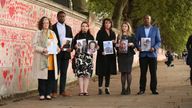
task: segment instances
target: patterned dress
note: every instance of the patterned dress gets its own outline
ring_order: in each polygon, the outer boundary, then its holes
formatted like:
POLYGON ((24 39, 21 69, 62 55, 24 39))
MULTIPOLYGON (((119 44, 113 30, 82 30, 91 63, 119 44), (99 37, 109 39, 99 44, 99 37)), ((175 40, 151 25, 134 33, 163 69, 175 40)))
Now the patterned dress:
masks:
MULTIPOLYGON (((74 49, 76 50, 74 60, 75 64, 74 62, 75 67, 74 65, 74 71, 77 77, 91 77, 93 72, 93 56, 87 53, 87 47, 84 52, 80 53, 78 49, 74 49)), ((88 46, 88 40, 94 40, 94 38, 91 34, 85 33, 80 33, 82 32, 78 33, 75 37, 73 41, 73 46, 75 46, 77 42, 77 40, 82 39, 86 39, 87 44, 88 46)))
POLYGON ((82 77, 86 76, 91 77, 92 75, 93 69, 93 65, 92 56, 88 54, 84 53, 79 53, 75 55, 75 68, 76 66, 75 72, 78 77, 82 77))

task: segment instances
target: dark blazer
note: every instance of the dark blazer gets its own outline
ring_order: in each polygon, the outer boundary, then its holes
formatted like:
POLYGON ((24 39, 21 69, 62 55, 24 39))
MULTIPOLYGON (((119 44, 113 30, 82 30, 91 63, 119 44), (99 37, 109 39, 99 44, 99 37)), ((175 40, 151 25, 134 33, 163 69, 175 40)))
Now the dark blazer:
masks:
MULTIPOLYGON (((59 36, 57 27, 57 23, 56 23, 52 26, 52 30, 55 32, 58 42, 58 46, 61 48, 59 36)), ((66 30, 66 37, 71 38, 73 38, 72 31, 71 27, 65 24, 66 30)), ((64 51, 59 52, 64 54, 61 55, 63 55, 65 59, 70 59, 71 57, 71 56, 70 52, 64 51)), ((59 57, 59 54, 58 55, 59 57)))
POLYGON ((114 47, 113 50, 114 54, 106 55, 102 55, 103 49, 103 41, 109 41, 116 40, 116 36, 114 32, 111 29, 110 34, 110 35, 109 37, 106 31, 101 29, 101 30, 98 31, 96 39, 98 41, 99 49, 97 52, 96 67, 96 75, 106 75, 111 74, 113 75, 117 73, 116 62, 115 44, 112 46, 114 47))

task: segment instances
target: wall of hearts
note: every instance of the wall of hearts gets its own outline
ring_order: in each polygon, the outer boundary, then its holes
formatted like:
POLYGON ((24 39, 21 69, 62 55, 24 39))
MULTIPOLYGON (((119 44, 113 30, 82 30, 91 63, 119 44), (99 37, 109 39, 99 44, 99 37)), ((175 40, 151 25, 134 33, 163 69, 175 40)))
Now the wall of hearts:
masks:
MULTIPOLYGON (((48 16, 51 20, 53 25, 56 21, 56 15, 59 10, 63 10, 66 11, 67 15, 66 19, 66 23, 71 26, 73 31, 73 36, 80 30, 80 26, 81 22, 85 20, 87 17, 77 13, 63 7, 54 3, 38 0, 0 0, 0 97, 4 96, 8 96, 12 95, 16 93, 21 93, 37 89, 37 81, 35 73, 32 72, 33 53, 33 49, 31 45, 31 42, 35 32, 37 29, 37 23, 39 19, 43 16, 48 16)), ((71 65, 69 65, 68 74, 68 82, 72 81, 76 79, 71 69, 71 65)), ((92 26, 92 30, 94 34, 95 34, 99 27, 95 26, 92 26)))

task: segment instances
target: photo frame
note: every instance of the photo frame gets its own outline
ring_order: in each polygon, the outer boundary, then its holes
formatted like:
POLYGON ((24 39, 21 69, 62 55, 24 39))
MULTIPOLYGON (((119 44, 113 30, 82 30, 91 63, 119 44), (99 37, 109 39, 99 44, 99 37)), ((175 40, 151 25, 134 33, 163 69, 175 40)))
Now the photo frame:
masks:
POLYGON ((98 42, 95 40, 88 40, 88 48, 87 52, 88 54, 92 54, 96 52, 97 50, 97 46, 98 42))
POLYGON ((151 47, 151 38, 141 38, 141 51, 149 51, 151 47))
POLYGON ((103 41, 103 47, 105 56, 106 55, 110 54, 114 54, 113 49, 113 42, 111 41, 103 41))

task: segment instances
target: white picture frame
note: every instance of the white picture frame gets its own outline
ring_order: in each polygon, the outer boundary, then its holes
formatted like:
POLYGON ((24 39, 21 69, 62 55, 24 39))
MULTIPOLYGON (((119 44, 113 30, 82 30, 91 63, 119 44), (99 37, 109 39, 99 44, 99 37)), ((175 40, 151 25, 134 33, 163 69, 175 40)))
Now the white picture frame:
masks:
POLYGON ((103 50, 105 55, 112 54, 114 54, 113 49, 113 42, 111 41, 103 41, 103 50))
POLYGON ((63 51, 65 51, 69 48, 71 48, 72 42, 72 38, 64 38, 62 42, 62 47, 63 51))
POLYGON ((47 48, 48 54, 57 54, 57 48, 58 48, 56 43, 55 43, 53 39, 48 39, 47 44, 47 48))
POLYGON ((123 39, 119 41, 119 53, 127 53, 128 51, 128 40, 127 39, 123 39))
POLYGON ((151 48, 151 38, 141 38, 141 51, 149 51, 151 48))
POLYGON ((87 53, 89 54, 93 54, 97 51, 97 47, 98 41, 94 40, 88 40, 88 46, 87 53))
POLYGON ((78 38, 77 43, 78 52, 82 53, 86 52, 87 48, 87 44, 86 39, 79 39, 78 38))

